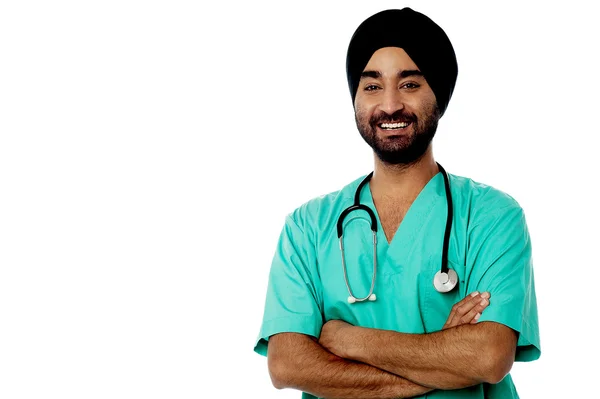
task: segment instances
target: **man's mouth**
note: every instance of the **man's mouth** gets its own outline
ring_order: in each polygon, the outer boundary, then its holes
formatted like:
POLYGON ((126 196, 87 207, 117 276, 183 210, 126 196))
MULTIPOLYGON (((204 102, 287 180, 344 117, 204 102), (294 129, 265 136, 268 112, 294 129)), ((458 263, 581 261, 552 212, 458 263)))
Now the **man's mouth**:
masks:
POLYGON ((412 123, 410 122, 398 122, 394 123, 383 123, 377 124, 378 127, 383 130, 395 130, 402 129, 407 127, 412 123))

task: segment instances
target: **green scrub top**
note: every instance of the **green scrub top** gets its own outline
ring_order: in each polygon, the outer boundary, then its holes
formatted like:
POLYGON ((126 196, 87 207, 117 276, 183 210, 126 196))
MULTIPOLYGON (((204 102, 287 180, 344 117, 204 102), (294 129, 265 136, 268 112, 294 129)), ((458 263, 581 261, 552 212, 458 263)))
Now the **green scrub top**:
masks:
MULTIPOLYGON (((263 321, 254 350, 266 357, 270 335, 283 332, 303 333, 318 338, 323 324, 330 319, 340 319, 357 326, 397 331, 404 333, 429 333, 441 330, 454 305, 473 291, 490 291, 490 303, 478 321, 492 321, 504 324, 519 333, 516 361, 530 361, 538 359, 541 353, 530 239, 523 210, 512 197, 499 190, 464 177, 448 174, 453 204, 453 219, 448 252, 449 267, 457 272, 459 279, 457 287, 449 293, 438 293, 433 286, 434 275, 440 270, 447 209, 443 175, 439 171, 426 185, 410 207, 391 242, 387 243, 368 184, 361 190, 360 201, 374 211, 378 221, 377 240, 377 254, 378 262, 375 289, 377 300, 349 304, 336 228, 339 215, 354 202, 355 192, 364 175, 340 190, 308 201, 286 217, 270 270, 263 321)), ((349 214, 344 221, 344 247, 349 284, 356 298, 367 296, 370 288, 373 268, 373 244, 368 213, 359 209, 349 214)), ((419 398, 519 398, 509 373, 499 384, 482 384, 459 390, 435 390, 419 398)), ((311 394, 303 393, 303 399, 314 398, 311 394)))

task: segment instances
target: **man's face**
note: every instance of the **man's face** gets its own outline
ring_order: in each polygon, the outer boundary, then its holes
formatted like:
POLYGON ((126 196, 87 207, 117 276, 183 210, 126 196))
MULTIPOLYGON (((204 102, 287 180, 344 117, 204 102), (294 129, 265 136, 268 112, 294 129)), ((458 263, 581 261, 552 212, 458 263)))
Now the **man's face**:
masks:
POLYGON ((416 65, 403 49, 395 47, 386 47, 378 50, 372 55, 361 76, 355 100, 355 115, 358 129, 361 135, 383 162, 390 164, 410 164, 422 158, 435 134, 440 115, 435 95, 416 65))

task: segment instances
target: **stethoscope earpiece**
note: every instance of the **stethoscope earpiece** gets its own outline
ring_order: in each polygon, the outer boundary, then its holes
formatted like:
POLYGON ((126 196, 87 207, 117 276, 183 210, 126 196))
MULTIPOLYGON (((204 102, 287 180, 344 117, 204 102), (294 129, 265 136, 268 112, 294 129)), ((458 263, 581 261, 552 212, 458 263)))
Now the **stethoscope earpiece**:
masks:
POLYGON ((368 301, 376 301, 376 295, 373 293, 366 298, 360 299, 360 300, 351 295, 347 298, 348 303, 352 304, 358 301, 363 301, 366 299, 368 299, 368 301))

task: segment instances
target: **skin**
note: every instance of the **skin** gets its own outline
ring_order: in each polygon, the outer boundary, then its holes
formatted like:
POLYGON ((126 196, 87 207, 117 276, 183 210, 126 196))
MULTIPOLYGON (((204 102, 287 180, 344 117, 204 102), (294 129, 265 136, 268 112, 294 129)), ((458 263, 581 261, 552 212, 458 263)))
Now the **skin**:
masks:
MULTIPOLYGON (((367 399, 408 398, 430 392, 435 388, 425 386, 365 363, 351 360, 334 354, 335 347, 344 342, 344 329, 348 327, 347 323, 335 319, 324 324, 319 340, 303 334, 291 333, 282 333, 271 336, 269 340, 268 362, 269 372, 273 385, 278 389, 291 388, 300 390, 322 398, 367 399)), ((489 304, 489 293, 474 292, 456 304, 453 308, 444 326, 445 330, 476 322, 476 316, 481 314, 489 304)))
POLYGON ((332 353, 343 358, 368 364, 405 378, 422 386, 447 390, 462 388, 483 383, 497 384, 508 374, 514 361, 517 341, 517 335, 513 330, 499 323, 489 322, 462 325, 430 334, 405 334, 392 331, 355 327, 343 321, 333 320, 326 323, 322 330, 319 343, 332 353))
POLYGON ((434 94, 421 72, 404 51, 398 48, 388 47, 376 51, 363 71, 359 83, 355 100, 355 117, 358 129, 362 137, 374 151, 378 162, 400 169, 408 169, 422 157, 429 147, 437 129, 440 114, 434 94), (380 124, 390 122, 403 122, 410 125, 405 127, 390 128, 380 124))
POLYGON ((488 292, 481 293, 475 291, 453 306, 451 312, 442 329, 443 330, 465 324, 475 324, 480 317, 483 311, 489 304, 490 293, 488 292))
POLYGON ((490 293, 474 292, 454 305, 441 331, 433 334, 404 334, 386 331, 356 327, 339 320, 330 320, 323 326, 318 343, 332 353, 343 358, 363 362, 404 377, 423 386, 442 389, 457 389, 485 382, 490 383, 498 383, 510 370, 516 346, 516 334, 504 326, 497 323, 487 322, 473 328, 483 311, 490 304, 490 293), (511 354, 508 358, 500 356, 500 367, 494 362, 486 361, 495 356, 497 346, 511 354), (448 362, 447 358, 452 358, 454 362, 448 362))

